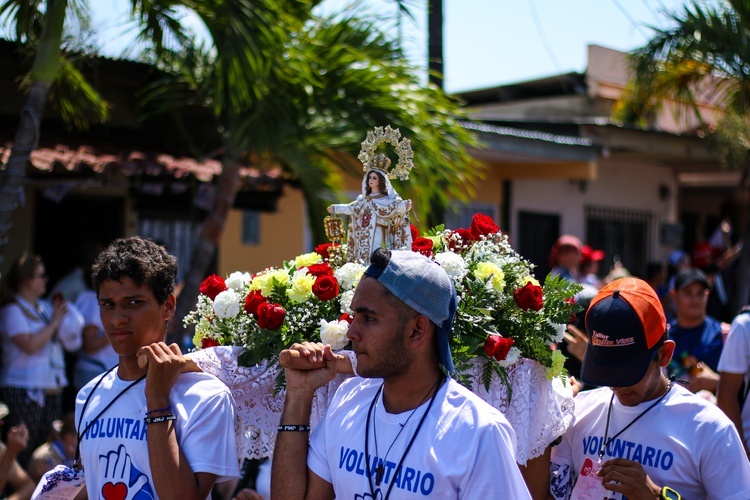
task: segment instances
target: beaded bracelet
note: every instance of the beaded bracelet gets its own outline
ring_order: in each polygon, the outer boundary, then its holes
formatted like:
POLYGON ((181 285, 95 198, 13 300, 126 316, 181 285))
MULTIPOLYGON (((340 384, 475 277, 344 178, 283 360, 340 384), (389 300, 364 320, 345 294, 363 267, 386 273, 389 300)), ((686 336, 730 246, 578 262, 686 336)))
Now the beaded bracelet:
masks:
POLYGON ((161 412, 165 412, 167 411, 171 412, 172 408, 172 406, 170 405, 164 408, 151 410, 146 412, 145 414, 148 415, 155 413, 161 412))
POLYGON ((169 414, 169 415, 154 417, 145 417, 144 420, 145 424, 161 423, 163 422, 172 421, 176 420, 177 417, 173 414, 169 414))
POLYGON ((285 431, 309 432, 311 428, 310 425, 279 425, 276 430, 280 432, 285 431))

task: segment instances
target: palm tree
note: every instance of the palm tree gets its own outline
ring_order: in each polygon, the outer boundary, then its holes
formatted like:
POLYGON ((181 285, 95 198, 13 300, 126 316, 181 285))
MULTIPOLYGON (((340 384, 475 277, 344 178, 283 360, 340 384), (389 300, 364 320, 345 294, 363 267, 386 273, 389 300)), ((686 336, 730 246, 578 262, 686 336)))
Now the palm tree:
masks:
MULTIPOLYGON (((232 132, 224 135, 224 165, 214 212, 206 218, 191 263, 191 269, 180 296, 177 317, 182 317, 194 306, 200 282, 204 278, 221 232, 219 227, 226 216, 241 181, 238 166, 240 160, 281 167, 288 178, 295 179, 303 192, 311 221, 322 221, 326 206, 340 187, 341 175, 357 171, 353 161, 367 132, 375 125, 391 124, 412 140, 418 159, 410 184, 399 189, 414 200, 421 217, 429 214, 430 200, 466 199, 469 185, 477 176, 477 166, 469 159, 465 147, 473 143, 471 135, 456 123, 458 105, 437 88, 420 84, 417 71, 405 63, 395 43, 378 30, 379 20, 365 20, 352 16, 338 15, 331 19, 321 19, 311 16, 276 47, 266 47, 267 57, 284 63, 263 66, 264 71, 254 73, 251 81, 244 74, 226 75, 223 51, 195 45, 173 57, 170 77, 153 85, 144 102, 145 108, 167 112, 187 102, 211 105, 220 128, 232 132), (232 102, 232 106, 215 106, 225 102, 232 102)), ((322 224, 313 224, 311 228, 316 240, 322 241, 322 224)), ((205 20, 210 33, 222 31, 212 23, 224 16, 205 20)), ((171 333, 178 333, 179 323, 173 322, 171 333)))
MULTIPOLYGON (((667 102, 677 105, 676 110, 681 116, 685 113, 696 118, 709 134, 721 143, 722 158, 728 167, 743 170, 741 189, 748 190, 750 185, 750 68, 750 3, 742 0, 726 0, 713 5, 693 0, 680 10, 669 14, 673 27, 656 31, 655 36, 643 47, 635 51, 632 58, 634 73, 625 96, 615 108, 615 118, 645 126, 667 102), (698 107, 700 101, 711 101, 726 110, 723 119, 716 125, 707 124, 698 107)), ((750 301, 750 252, 742 252, 736 279, 737 287, 731 297, 730 310, 735 311, 750 301)), ((744 233, 744 248, 748 248, 750 233, 750 217, 747 217, 748 225, 744 233)))

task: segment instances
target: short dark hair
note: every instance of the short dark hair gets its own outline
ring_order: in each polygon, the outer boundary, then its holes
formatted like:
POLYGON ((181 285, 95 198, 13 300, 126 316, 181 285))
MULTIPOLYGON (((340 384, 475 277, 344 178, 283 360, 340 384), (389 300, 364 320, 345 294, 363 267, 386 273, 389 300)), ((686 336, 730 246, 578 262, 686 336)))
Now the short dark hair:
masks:
POLYGON ((159 304, 163 304, 174 291, 178 267, 176 258, 167 252, 165 248, 152 241, 138 236, 117 239, 98 255, 93 267, 92 279, 97 295, 101 284, 105 281, 120 281, 124 278, 130 278, 139 286, 145 284, 150 288, 159 304))

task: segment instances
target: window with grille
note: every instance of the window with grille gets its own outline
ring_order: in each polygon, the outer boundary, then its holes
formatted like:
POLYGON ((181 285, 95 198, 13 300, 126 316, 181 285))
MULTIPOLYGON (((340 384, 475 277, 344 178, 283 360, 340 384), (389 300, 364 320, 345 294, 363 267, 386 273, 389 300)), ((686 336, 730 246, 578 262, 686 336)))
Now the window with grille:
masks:
POLYGON ((185 275, 190 266, 194 241, 198 234, 199 224, 188 220, 148 218, 144 217, 138 221, 138 234, 145 238, 149 238, 163 245, 169 253, 175 256, 178 262, 178 271, 177 282, 184 282, 185 275))
POLYGON ((260 212, 255 210, 244 210, 242 217, 242 243, 246 245, 260 245, 260 212))
POLYGON ((653 217, 651 213, 644 211, 626 210, 602 207, 586 206, 585 210, 586 228, 586 243, 596 249, 602 249, 605 253, 605 259, 600 265, 600 274, 607 275, 616 258, 635 276, 643 276, 649 256, 651 245, 653 217))

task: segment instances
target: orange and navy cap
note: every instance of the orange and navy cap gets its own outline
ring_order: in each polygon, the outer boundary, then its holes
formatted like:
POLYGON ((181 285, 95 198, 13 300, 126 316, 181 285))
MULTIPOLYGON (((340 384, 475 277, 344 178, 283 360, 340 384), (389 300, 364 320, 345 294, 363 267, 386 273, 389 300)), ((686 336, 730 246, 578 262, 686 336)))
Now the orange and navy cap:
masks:
POLYGON ((643 280, 636 278, 622 278, 611 283, 602 288, 590 303, 585 320, 589 343, 582 363, 581 378, 584 383, 597 386, 626 387, 636 384, 644 377, 654 354, 654 348, 663 337, 667 329, 666 321, 662 305, 652 287, 643 280))

